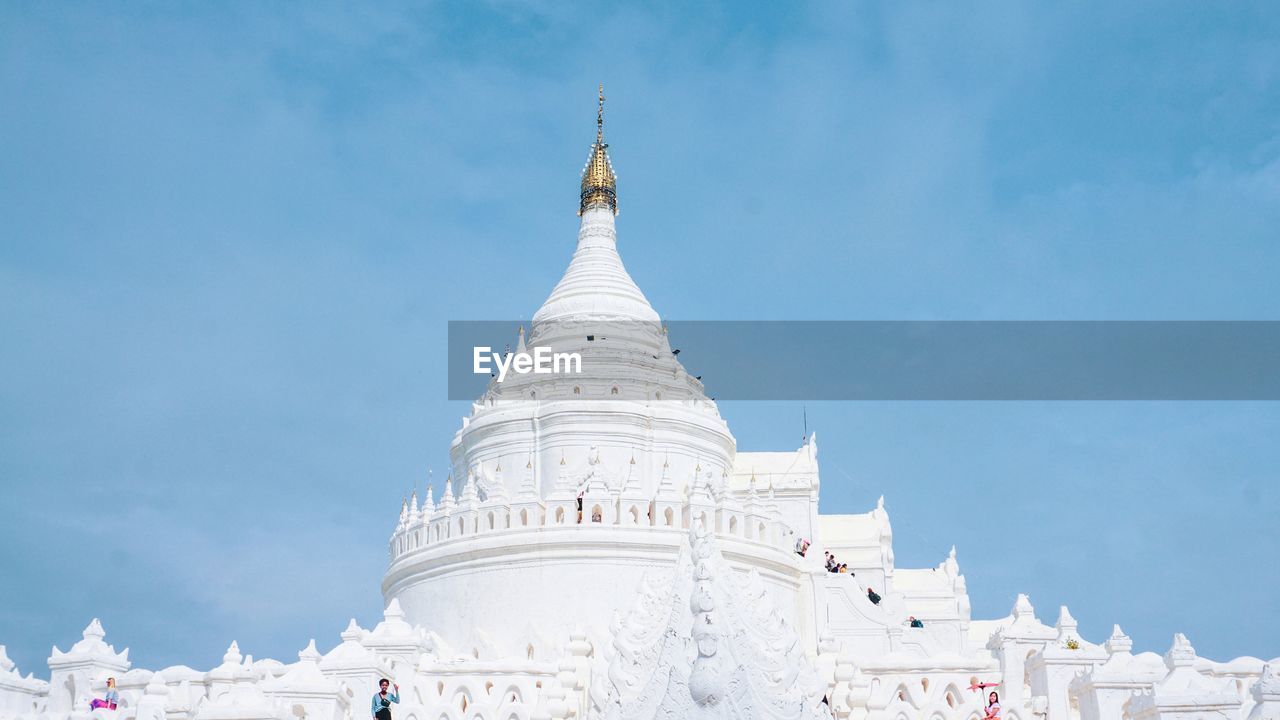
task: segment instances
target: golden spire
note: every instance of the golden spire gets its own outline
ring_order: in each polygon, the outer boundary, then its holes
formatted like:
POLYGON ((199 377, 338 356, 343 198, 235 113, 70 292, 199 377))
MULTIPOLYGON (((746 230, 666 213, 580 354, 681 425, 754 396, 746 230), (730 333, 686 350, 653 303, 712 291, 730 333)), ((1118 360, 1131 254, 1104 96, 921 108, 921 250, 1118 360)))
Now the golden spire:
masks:
POLYGON ((579 216, 590 207, 600 205, 607 205, 616 215, 617 211, 616 190, 616 178, 607 151, 608 146, 603 140, 603 109, 605 97, 602 83, 599 87, 597 121, 597 136, 581 180, 580 206, 579 216))

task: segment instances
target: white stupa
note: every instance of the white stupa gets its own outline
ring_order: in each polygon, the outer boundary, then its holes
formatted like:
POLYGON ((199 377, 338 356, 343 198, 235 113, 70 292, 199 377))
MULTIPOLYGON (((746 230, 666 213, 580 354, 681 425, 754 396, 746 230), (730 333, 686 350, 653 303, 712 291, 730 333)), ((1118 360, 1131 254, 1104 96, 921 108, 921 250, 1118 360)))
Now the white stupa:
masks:
POLYGON ((863 515, 819 515, 820 477, 815 437, 787 452, 742 452, 699 381, 686 373, 668 344, 659 315, 622 265, 616 237, 617 187, 603 134, 603 89, 596 135, 581 182, 578 243, 568 268, 517 342, 517 353, 545 348, 591 352, 582 374, 522 375, 493 383, 475 403, 449 447, 453 472, 436 503, 433 492, 402 504, 389 544, 389 564, 383 582, 384 620, 371 630, 352 622, 320 652, 313 642, 290 664, 244 657, 233 641, 221 664, 202 672, 182 665, 155 672, 135 668, 108 643, 96 618, 69 652, 52 651, 48 681, 20 675, 0 645, 0 720, 80 720, 94 714, 110 720, 366 720, 378 678, 388 678, 402 687, 396 720, 474 719, 649 720, 660 718, 967 720, 984 717, 989 691, 999 692, 1003 720, 1280 718, 1280 662, 1243 657, 1223 664, 1200 658, 1180 634, 1167 654, 1137 653, 1119 627, 1100 644, 1087 640, 1065 606, 1053 627, 1042 623, 1024 594, 1005 618, 974 621, 955 550, 930 569, 897 568, 884 499, 863 515), (88 709, 110 676, 118 680, 118 709, 88 709), (833 553, 851 572, 828 573, 823 552, 833 553))

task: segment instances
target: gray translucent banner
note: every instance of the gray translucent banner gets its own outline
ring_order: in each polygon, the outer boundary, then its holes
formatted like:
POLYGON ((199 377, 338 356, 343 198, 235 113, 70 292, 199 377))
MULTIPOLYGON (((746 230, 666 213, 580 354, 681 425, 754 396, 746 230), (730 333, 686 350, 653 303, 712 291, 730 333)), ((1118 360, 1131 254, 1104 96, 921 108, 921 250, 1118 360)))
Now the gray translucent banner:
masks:
MULTIPOLYGON (((667 321, 663 327, 621 323, 577 323, 560 327, 539 327, 534 337, 553 338, 581 353, 582 375, 590 376, 599 365, 597 353, 609 353, 619 337, 658 337, 662 353, 672 353, 690 376, 700 377, 707 396, 723 400, 1280 400, 1280 321, 667 321)), ((450 400, 476 400, 497 380, 497 372, 474 373, 475 348, 486 346, 502 357, 517 350, 519 321, 450 321, 449 326, 448 394, 450 400)), ((585 394, 583 399, 615 399, 607 395, 585 394)), ((538 378, 557 379, 555 372, 538 378)))

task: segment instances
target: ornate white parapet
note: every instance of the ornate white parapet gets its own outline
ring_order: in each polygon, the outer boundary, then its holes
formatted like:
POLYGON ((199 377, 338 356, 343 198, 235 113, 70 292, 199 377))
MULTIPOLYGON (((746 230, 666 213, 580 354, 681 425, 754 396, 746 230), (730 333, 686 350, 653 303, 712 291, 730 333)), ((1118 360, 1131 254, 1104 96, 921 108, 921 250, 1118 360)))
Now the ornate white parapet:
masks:
POLYGON ((25 678, 20 674, 15 664, 8 656, 4 645, 0 645, 0 717, 11 716, 22 714, 36 714, 45 703, 49 692, 49 683, 35 678, 29 673, 25 678))
POLYGON ((1125 702, 1137 691, 1149 690, 1158 680, 1163 678, 1167 671, 1162 662, 1152 662, 1159 657, 1149 653, 1142 657, 1136 657, 1131 653, 1132 641, 1121 629, 1119 625, 1115 625, 1111 635, 1103 645, 1108 657, 1103 663, 1079 675, 1070 682, 1069 694, 1076 699, 1082 720, 1103 720, 1120 717, 1125 702))
POLYGON ((266 681, 263 685, 264 696, 282 705, 294 717, 302 717, 308 720, 342 720, 350 711, 355 699, 346 694, 339 680, 326 676, 320 668, 321 656, 315 645, 315 641, 311 640, 307 647, 298 653, 299 661, 279 677, 266 681))
POLYGON ((1235 718, 1242 703, 1230 681, 1206 677, 1195 670, 1197 657, 1194 649, 1184 635, 1180 633, 1175 635, 1171 646, 1164 657, 1168 673, 1149 690, 1135 692, 1123 707, 1127 717, 1133 720, 1204 720, 1208 718, 1235 718))

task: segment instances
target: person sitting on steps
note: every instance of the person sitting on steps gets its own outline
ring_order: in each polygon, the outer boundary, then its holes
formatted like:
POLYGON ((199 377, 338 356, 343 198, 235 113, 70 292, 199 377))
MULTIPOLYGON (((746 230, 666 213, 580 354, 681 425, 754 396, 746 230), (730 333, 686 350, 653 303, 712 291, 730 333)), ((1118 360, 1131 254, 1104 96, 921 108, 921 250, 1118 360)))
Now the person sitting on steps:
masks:
POLYGON ((100 699, 94 698, 91 702, 90 706, 91 710, 102 708, 112 710, 118 709, 119 695, 114 677, 107 678, 107 690, 104 697, 100 699))
POLYGON ((874 604, 878 605, 881 600, 881 596, 875 592, 873 588, 868 588, 867 593, 868 599, 874 604))
POLYGON ((909 616, 909 627, 914 628, 923 628, 924 626, 922 621, 918 619, 914 616, 909 616))
POLYGON ((797 538, 794 548, 797 555, 798 555, 804 558, 810 545, 809 540, 802 538, 797 538))

